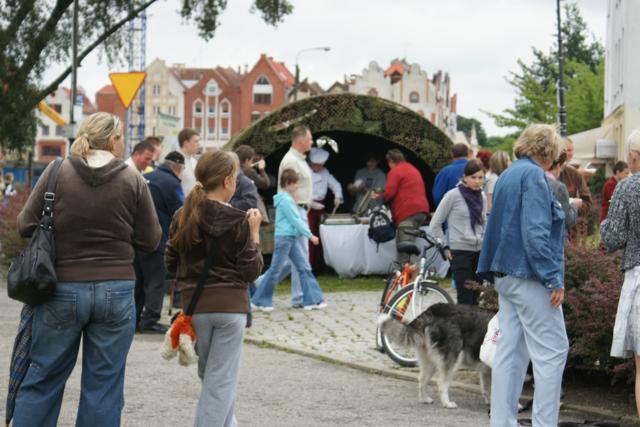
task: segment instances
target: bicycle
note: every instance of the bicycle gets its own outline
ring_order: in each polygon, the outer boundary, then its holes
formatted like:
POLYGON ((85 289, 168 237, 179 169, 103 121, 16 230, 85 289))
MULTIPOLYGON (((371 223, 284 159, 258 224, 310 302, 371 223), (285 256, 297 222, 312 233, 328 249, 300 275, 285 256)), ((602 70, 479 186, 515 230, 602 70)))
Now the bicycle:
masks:
MULTIPOLYGON (((446 261, 447 248, 437 239, 422 230, 410 230, 406 233, 428 242, 421 251, 413 242, 401 242, 398 246, 398 251, 406 254, 420 256, 417 269, 408 263, 404 263, 401 270, 395 270, 388 279, 382 295, 379 309, 379 313, 388 313, 404 323, 409 323, 432 305, 438 303, 454 303, 453 298, 443 289, 439 286, 437 281, 433 279, 435 273, 431 267, 439 253, 446 261), (427 259, 427 252, 432 248, 436 248, 437 252, 427 259)), ((395 362, 402 366, 409 367, 417 367, 417 360, 413 348, 408 348, 394 343, 387 339, 378 329, 376 333, 377 339, 380 343, 384 352, 395 362)))

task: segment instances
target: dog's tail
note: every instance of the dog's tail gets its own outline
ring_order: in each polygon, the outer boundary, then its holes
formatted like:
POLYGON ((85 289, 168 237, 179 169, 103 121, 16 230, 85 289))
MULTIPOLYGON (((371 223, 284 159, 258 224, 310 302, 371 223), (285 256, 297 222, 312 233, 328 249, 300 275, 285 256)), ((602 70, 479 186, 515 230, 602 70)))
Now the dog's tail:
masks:
POLYGON ((383 335, 396 344, 408 347, 414 347, 424 345, 424 334, 410 326, 405 324, 394 318, 387 313, 380 315, 378 319, 378 325, 382 334, 383 335))

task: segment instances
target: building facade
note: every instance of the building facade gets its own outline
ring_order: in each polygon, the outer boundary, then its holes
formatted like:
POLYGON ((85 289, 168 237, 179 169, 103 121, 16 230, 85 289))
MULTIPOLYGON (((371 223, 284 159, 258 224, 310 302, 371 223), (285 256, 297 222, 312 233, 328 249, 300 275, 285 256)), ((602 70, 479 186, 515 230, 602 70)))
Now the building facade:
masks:
POLYGON ((627 138, 634 129, 640 128, 640 74, 640 58, 637 53, 640 42, 640 2, 633 0, 608 0, 605 60, 605 98, 603 127, 610 127, 611 133, 617 144, 618 159, 626 158, 625 142, 627 138))
POLYGON ((255 121, 286 104, 290 93, 294 85, 295 79, 293 75, 282 62, 278 62, 262 53, 259 59, 249 72, 241 77, 240 90, 241 99, 240 128, 244 128, 255 121))
MULTIPOLYGON (((223 145, 238 131, 255 121, 286 104, 294 84, 294 77, 284 64, 263 53, 251 69, 246 65, 244 70, 227 67, 203 68, 193 68, 178 64, 168 66, 164 60, 156 59, 148 65, 145 83, 145 131, 147 135, 165 136, 168 123, 172 129, 178 120, 182 127, 193 128, 200 133, 204 147, 218 147, 223 145)), ((125 111, 112 86, 108 84, 95 95, 99 110, 113 113, 124 118, 125 111)), ((317 91, 318 87, 309 84, 310 92, 317 91)), ((130 108, 137 108, 135 101, 130 108)))
MULTIPOLYGON (((55 122, 51 117, 39 110, 38 109, 36 115, 39 122, 36 135, 36 148, 34 151, 34 161, 38 163, 48 163, 52 161, 57 157, 66 157, 69 153, 69 141, 67 131, 64 126, 55 122)), ((68 123, 70 119, 71 99, 71 89, 61 87, 51 93, 45 98, 44 102, 68 123)), ((78 88, 78 95, 82 104, 77 106, 74 111, 74 119, 78 125, 87 117, 97 111, 90 99, 86 97, 83 89, 78 88)))
MULTIPOLYGON (((364 69, 360 75, 352 75, 346 84, 350 93, 381 97, 398 103, 414 111, 429 120, 453 140, 457 129, 456 111, 457 107, 457 94, 451 94, 451 81, 448 74, 439 71, 429 78, 428 73, 417 64, 410 64, 403 59, 395 59, 386 70, 381 67, 374 60, 364 69)), ((327 91, 331 93, 340 93, 345 85, 337 82, 327 91)))

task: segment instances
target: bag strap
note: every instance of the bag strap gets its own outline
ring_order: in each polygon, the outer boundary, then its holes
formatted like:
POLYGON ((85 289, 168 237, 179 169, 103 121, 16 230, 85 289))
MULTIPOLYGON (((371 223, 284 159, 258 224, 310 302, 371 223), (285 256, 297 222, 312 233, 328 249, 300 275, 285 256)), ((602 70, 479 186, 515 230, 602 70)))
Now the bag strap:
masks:
POLYGON ((59 172, 60 167, 63 161, 59 156, 54 162, 48 177, 44 194, 44 205, 42 213, 42 217, 48 216, 49 217, 53 217, 53 209, 55 197, 55 189, 59 172))
POLYGON ((213 263, 213 252, 211 243, 206 243, 206 257, 203 270, 202 270, 197 283, 195 290, 193 294, 190 302, 185 312, 186 315, 191 316, 195 310, 198 301, 202 293, 207 276, 211 266, 213 263))

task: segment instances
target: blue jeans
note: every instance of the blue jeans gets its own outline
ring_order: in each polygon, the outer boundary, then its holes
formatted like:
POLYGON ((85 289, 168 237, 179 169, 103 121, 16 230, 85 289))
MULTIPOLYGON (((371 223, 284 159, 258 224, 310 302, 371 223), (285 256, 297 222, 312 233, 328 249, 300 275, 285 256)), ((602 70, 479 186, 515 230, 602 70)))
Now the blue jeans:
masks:
POLYGON ((289 236, 279 237, 275 236, 275 247, 270 267, 261 279, 260 284, 253 296, 252 303, 259 306, 271 307, 273 294, 276 286, 279 283, 286 260, 290 259, 293 264, 294 269, 299 274, 302 293, 302 305, 309 305, 318 304, 324 301, 324 297, 319 285, 311 270, 308 257, 301 249, 298 243, 298 237, 289 236))
POLYGON ((13 427, 56 427, 66 382, 75 365, 82 336, 83 353, 80 402, 77 413, 76 426, 106 427, 119 426, 124 401, 123 390, 126 360, 135 332, 134 280, 117 280, 119 281, 58 283, 53 299, 35 308, 32 335, 31 364, 17 395, 13 427))
POLYGON ((509 427, 517 425, 517 409, 518 399, 521 394, 529 359, 532 361, 535 383, 533 410, 533 426, 557 426, 559 413, 562 376, 569 348, 562 309, 552 307, 549 302, 550 293, 540 282, 509 276, 495 279, 496 289, 499 295, 499 326, 502 334, 498 340, 492 374, 491 415, 491 427, 509 427))

